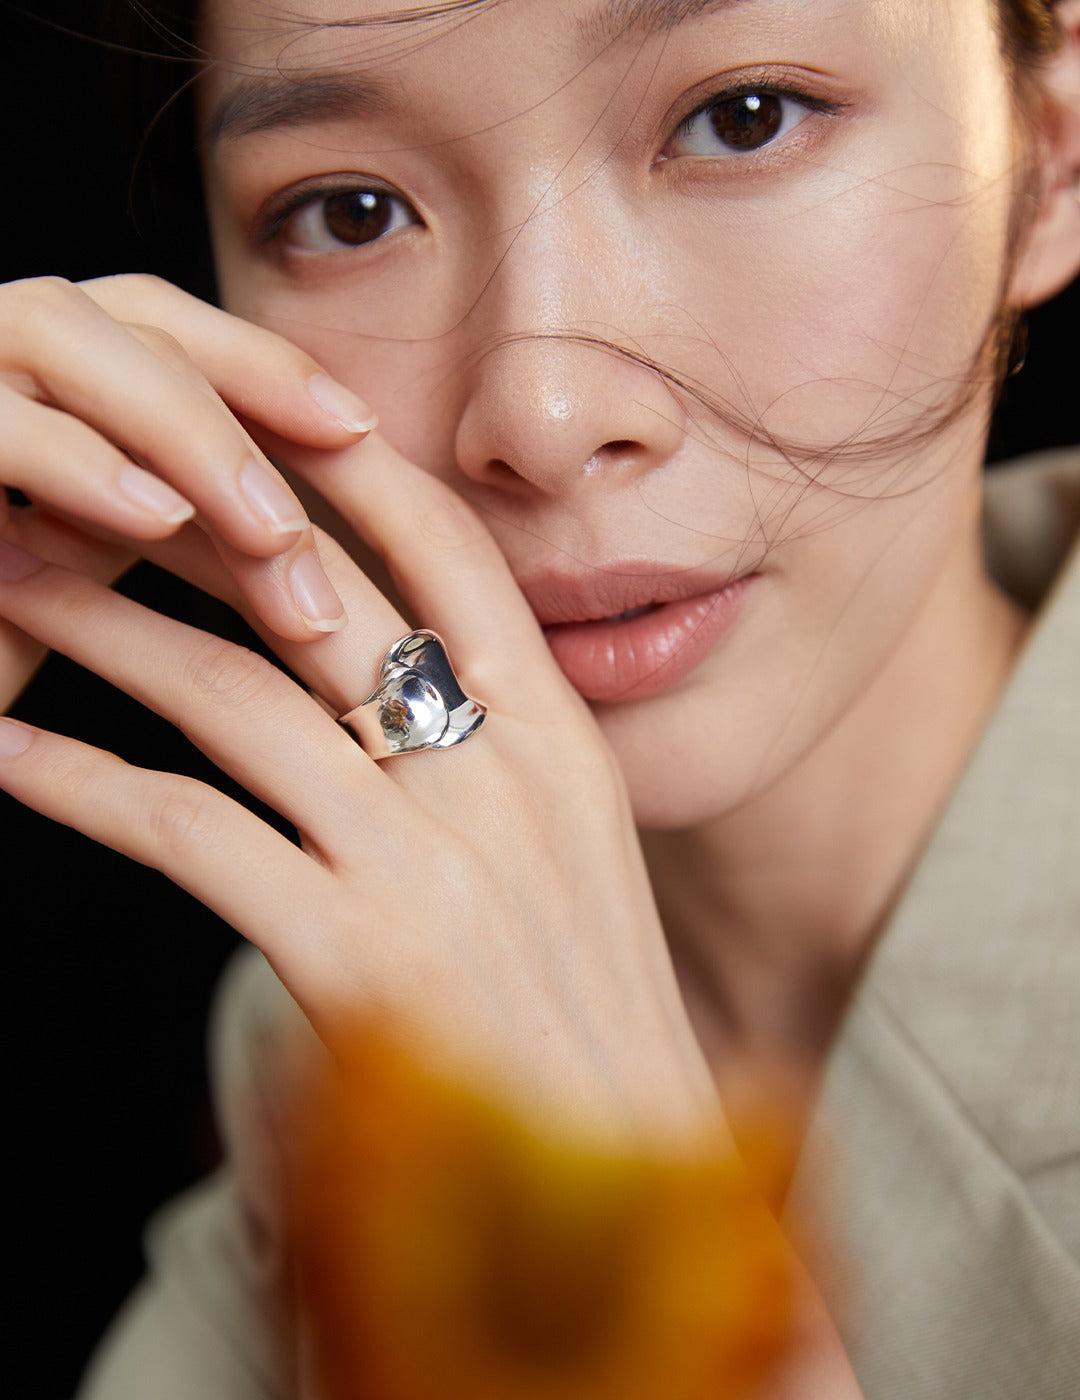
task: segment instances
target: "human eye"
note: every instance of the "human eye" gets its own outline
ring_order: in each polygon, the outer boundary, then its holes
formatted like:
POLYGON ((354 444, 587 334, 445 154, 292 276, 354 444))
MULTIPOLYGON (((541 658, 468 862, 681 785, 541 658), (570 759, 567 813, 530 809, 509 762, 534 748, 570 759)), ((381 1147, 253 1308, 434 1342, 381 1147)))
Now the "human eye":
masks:
POLYGON ((402 229, 422 223, 420 217, 404 197, 392 190, 354 180, 347 182, 304 184, 269 202, 259 214, 259 240, 265 244, 276 243, 285 248, 303 253, 331 253, 367 246, 402 229))
POLYGON ((761 86, 747 86, 708 98, 683 119, 662 153, 664 158, 683 157, 726 159, 754 153, 783 140, 815 113, 835 113, 840 104, 807 94, 761 86))

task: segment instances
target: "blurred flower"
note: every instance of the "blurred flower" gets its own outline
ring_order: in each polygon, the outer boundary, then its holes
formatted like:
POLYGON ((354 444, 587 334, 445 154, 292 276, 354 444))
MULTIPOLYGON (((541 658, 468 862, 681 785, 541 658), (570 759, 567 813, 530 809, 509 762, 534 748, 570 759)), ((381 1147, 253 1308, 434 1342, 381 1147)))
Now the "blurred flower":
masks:
MULTIPOLYGON (((532 1127, 525 1114, 437 1077, 374 1028, 359 1029, 335 1070, 307 1087, 292 1134, 296 1147, 291 1236, 303 1311, 325 1400, 706 1400, 751 1395, 784 1350, 792 1326, 793 1292, 789 1252, 741 1158, 712 1156, 691 1160, 615 1151, 532 1127)), ((773 1159, 770 1129, 757 1135, 755 1161, 773 1159)))

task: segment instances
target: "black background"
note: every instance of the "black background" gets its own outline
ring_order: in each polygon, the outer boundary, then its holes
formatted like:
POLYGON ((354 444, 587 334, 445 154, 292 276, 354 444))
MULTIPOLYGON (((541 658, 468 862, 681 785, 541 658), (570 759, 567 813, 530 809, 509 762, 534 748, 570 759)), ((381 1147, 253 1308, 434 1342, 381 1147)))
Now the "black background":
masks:
MULTIPOLYGON (((47 1400, 69 1395, 84 1357, 141 1269, 140 1230, 151 1208, 214 1164, 218 1150, 207 1102, 202 1054, 207 997, 237 936, 167 881, 0 799, 12 1123, 8 1142, 20 1187, 9 1196, 9 1277, 16 1285, 16 1363, 7 1380, 21 1391, 17 1373, 25 1358, 28 1392, 47 1400)), ((93 45, 46 27, 49 18, 85 31, 90 10, 77 3, 36 3, 31 18, 1 2, 3 175, 0 191, 0 280, 49 273, 76 278, 143 269, 180 279, 196 256, 189 224, 140 234, 129 215, 129 186, 140 123, 114 130, 109 78, 93 45)), ((133 762, 220 779, 187 741, 131 701, 61 659, 51 658, 18 707, 28 719, 118 751, 133 762)), ((1076 342, 1080 285, 1031 316, 1027 369, 1009 384, 994 430, 992 456, 1002 457, 1080 438, 1076 342)), ((148 570, 137 570, 124 588, 146 601, 250 642, 245 630, 211 605, 148 570)))

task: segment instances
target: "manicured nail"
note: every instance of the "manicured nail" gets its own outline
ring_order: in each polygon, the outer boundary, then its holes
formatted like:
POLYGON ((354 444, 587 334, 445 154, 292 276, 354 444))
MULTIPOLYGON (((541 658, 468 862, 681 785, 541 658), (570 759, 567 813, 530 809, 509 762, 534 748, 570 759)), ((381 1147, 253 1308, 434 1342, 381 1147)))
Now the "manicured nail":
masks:
POLYGON ((343 605, 314 552, 308 551, 298 557, 289 569, 289 581, 293 597, 300 611, 315 630, 326 632, 338 631, 345 626, 347 620, 343 605))
POLYGON ((190 519, 196 514, 195 507, 161 478, 134 465, 130 464, 122 467, 118 475, 117 484, 124 495, 136 505, 168 523, 177 524, 190 519))
POLYGON ((285 486, 254 461, 249 461, 242 470, 239 479, 240 488, 249 505, 262 522, 276 534, 291 534, 306 529, 308 522, 294 497, 285 486))
POLYGON ((43 567, 45 561, 4 540, 0 540, 0 581, 16 582, 29 576, 43 567))
POLYGON ((34 731, 16 721, 6 718, 0 718, 0 759, 8 759, 16 757, 27 749, 34 736, 34 731))
POLYGON ((364 401, 326 374, 317 372, 308 382, 309 393, 315 402, 347 431, 355 433, 369 432, 377 426, 378 418, 370 407, 364 401))

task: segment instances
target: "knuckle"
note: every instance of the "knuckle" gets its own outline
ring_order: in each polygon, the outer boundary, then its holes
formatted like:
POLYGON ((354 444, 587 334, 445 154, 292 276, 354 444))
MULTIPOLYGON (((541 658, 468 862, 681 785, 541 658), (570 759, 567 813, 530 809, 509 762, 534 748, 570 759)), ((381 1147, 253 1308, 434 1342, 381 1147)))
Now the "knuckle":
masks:
POLYGON ((430 868, 427 875, 431 888, 437 891, 441 901, 447 907, 464 907, 476 899, 478 886, 484 883, 476 853, 470 844, 453 833, 441 833, 438 850, 431 852, 430 868))
POLYGON ((77 808, 89 802, 99 802, 100 769, 91 756, 80 747, 51 742, 39 747, 38 759, 51 788, 64 794, 67 801, 77 808))
POLYGON ((57 586, 55 594, 58 606, 62 609, 66 628, 72 635, 96 637, 116 626, 116 599, 111 590, 98 586, 79 574, 65 575, 55 575, 57 586))
POLYGON ((83 284, 89 294, 95 299, 111 300, 118 298, 126 301, 131 298, 140 299, 159 298, 170 289, 170 284, 160 277, 149 273, 117 273, 93 279, 83 284))
POLYGON ((122 274, 118 279, 128 288, 151 295, 162 295, 172 290, 171 284, 157 274, 143 273, 122 274))
POLYGON ((272 665, 254 652, 216 638, 210 638, 198 645, 187 660, 184 677, 187 689, 197 700, 242 709, 263 701, 279 678, 279 674, 272 665))
POLYGON ((175 310, 177 296, 184 295, 162 278, 150 273, 123 273, 109 275, 81 283, 79 287, 90 301, 106 314, 122 322, 148 321, 155 324, 175 310))
POLYGON ((153 849, 166 859, 190 853, 193 848, 216 849, 221 845, 221 826, 219 806, 214 800, 210 790, 193 781, 176 780, 155 793, 147 800, 144 821, 147 835, 153 849))
POLYGON ((1 304, 4 321, 10 325, 19 325, 31 330, 50 324, 56 317, 68 317, 84 298, 76 286, 66 279, 54 275, 20 280, 10 283, 4 289, 1 304))
POLYGON ((141 322, 128 322, 128 328, 146 345, 164 358, 190 365, 190 358, 181 342, 168 331, 157 325, 141 322))
POLYGON ((126 328, 150 353, 185 381, 211 393, 210 388, 202 372, 189 353, 185 345, 175 336, 159 325, 142 322, 126 322, 126 328))
POLYGON ((25 279, 10 284, 11 292, 40 304, 51 304, 68 305, 82 296, 77 286, 68 279, 60 276, 49 275, 25 279))
POLYGON ((475 546, 490 538, 478 515, 463 499, 448 491, 437 500, 419 509, 414 518, 414 528, 419 534, 422 541, 431 547, 446 550, 455 550, 475 546))

